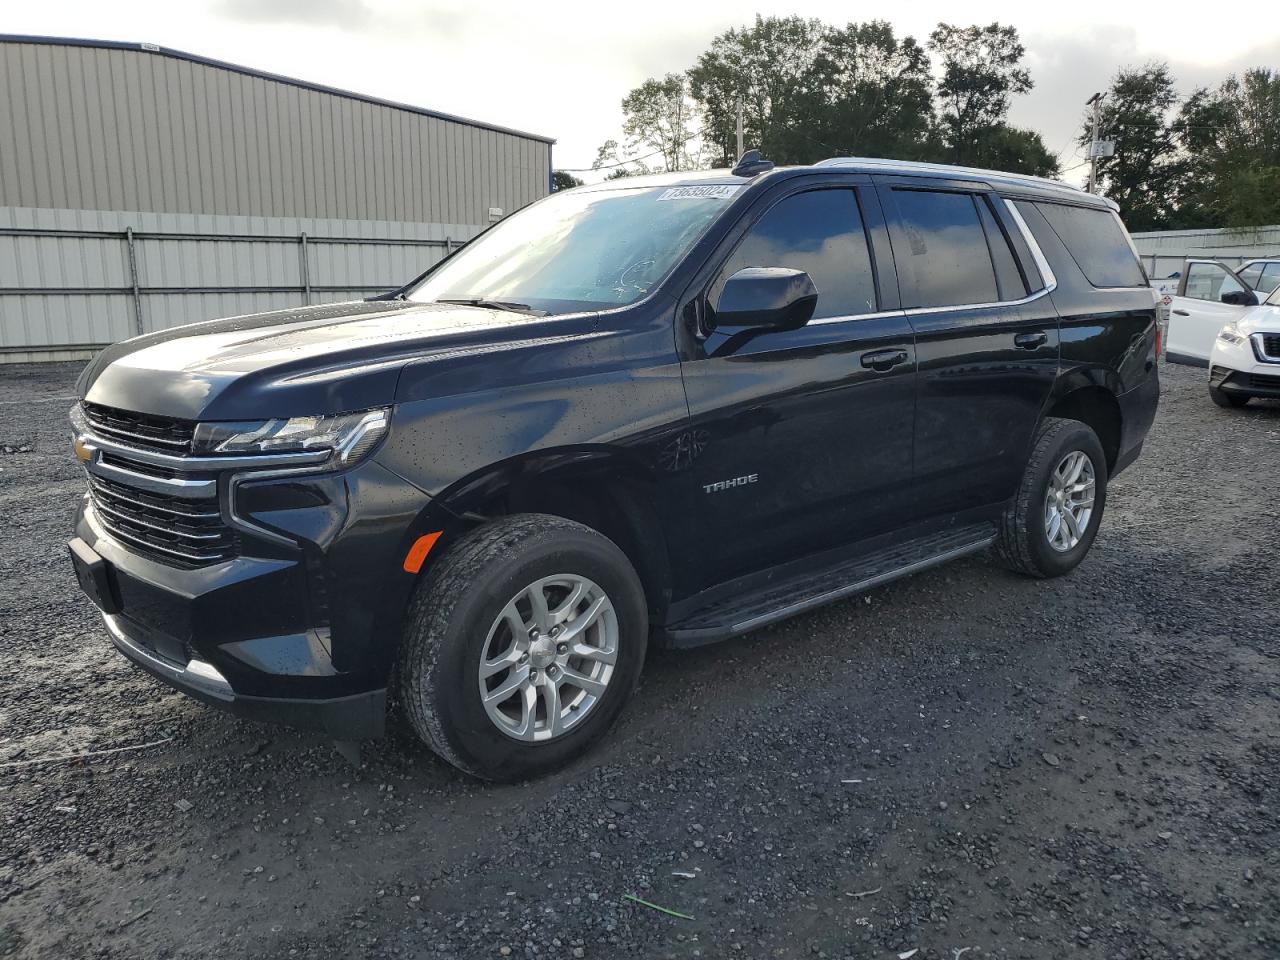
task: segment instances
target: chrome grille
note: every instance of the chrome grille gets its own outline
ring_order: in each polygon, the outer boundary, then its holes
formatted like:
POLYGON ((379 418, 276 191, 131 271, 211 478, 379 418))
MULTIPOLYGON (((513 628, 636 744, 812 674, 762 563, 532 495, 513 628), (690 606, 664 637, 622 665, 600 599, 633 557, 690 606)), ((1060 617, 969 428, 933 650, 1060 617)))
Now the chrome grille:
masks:
POLYGON ((122 443, 175 455, 186 455, 191 453, 193 436, 196 425, 194 421, 149 414, 137 413, 85 402, 81 405, 86 418, 95 433, 122 443))
POLYGON ((238 553, 238 539, 234 531, 223 522, 217 498, 194 500, 146 490, 89 474, 91 495, 99 521, 113 537, 130 547, 161 561, 180 566, 202 566, 230 559, 238 553))
POLYGON ((1280 333, 1262 333, 1257 335, 1260 342, 1262 354, 1268 359, 1273 360, 1280 361, 1280 333))

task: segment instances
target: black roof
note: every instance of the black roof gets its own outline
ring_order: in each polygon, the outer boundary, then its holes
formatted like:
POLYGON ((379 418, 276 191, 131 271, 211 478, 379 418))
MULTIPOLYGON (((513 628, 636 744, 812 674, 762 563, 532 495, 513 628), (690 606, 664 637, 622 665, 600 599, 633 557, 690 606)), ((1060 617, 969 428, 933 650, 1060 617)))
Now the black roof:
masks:
POLYGON ((140 52, 161 55, 277 82, 308 90, 365 102, 425 116, 551 144, 556 143, 553 138, 376 97, 263 71, 149 43, 124 42, 77 38, 0 34, 0 43, 29 44, 86 47, 140 52))

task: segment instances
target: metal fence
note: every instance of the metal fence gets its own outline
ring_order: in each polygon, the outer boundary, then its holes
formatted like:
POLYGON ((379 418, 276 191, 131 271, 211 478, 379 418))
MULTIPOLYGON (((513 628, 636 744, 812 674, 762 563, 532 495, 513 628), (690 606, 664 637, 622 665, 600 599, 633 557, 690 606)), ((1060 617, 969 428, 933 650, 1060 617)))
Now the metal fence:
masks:
POLYGON ((450 252, 464 240, 414 238, 267 234, 194 232, 0 227, 0 245, 13 244, 5 260, 14 265, 0 276, 0 320, 5 328, 0 337, 0 360, 42 352, 71 355, 97 349, 114 340, 220 314, 219 307, 259 309, 361 297, 393 289, 450 252), (43 303, 46 313, 64 313, 67 300, 77 300, 87 308, 105 298, 103 317, 116 320, 96 327, 107 335, 84 340, 58 336, 58 324, 24 324, 30 304, 43 303), (200 282, 229 274, 256 274, 257 283, 200 282), (360 247, 381 255, 363 267, 352 253, 360 247), (121 329, 119 304, 126 305, 127 329, 121 329), (77 242, 73 256, 67 257, 66 242, 77 242), (39 250, 41 244, 61 243, 57 250, 39 250), (185 298, 185 309, 173 309, 175 298, 185 298), (387 256, 388 248, 403 248, 401 256, 387 256), (40 282, 22 282, 26 273, 40 282))

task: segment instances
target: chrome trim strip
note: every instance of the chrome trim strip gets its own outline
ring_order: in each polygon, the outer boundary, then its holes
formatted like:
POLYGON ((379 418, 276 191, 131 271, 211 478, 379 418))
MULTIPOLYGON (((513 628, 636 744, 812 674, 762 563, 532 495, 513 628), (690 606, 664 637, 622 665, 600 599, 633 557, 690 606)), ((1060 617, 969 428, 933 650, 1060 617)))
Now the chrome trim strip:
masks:
POLYGON ((1043 292, 1048 293, 1056 289, 1057 283, 1056 278, 1043 252, 1022 215, 1013 200, 1007 198, 1003 198, 1005 204, 1030 250, 1035 263, 1045 284, 1043 292))
POLYGON ((109 434, 122 436, 153 443, 182 448, 189 448, 191 441, 172 440, 140 434, 107 425, 96 420, 91 413, 86 413, 86 419, 94 430, 109 434))
POLYGON ((220 553, 208 554, 201 554, 189 553, 169 547, 161 546, 119 529, 116 524, 101 513, 95 503, 95 513, 100 524, 112 537, 137 545, 146 549, 159 551, 187 561, 202 563, 214 561, 226 561, 232 559, 220 553))
POLYGON ((103 463, 98 455, 84 464, 89 472, 135 488, 191 500, 212 500, 216 495, 216 481, 212 479, 189 480, 180 478, 158 477, 131 471, 113 464, 103 463))
POLYGON ((95 506, 99 513, 105 513, 122 521, 139 525, 163 533, 195 540, 216 540, 221 539, 223 535, 219 533, 202 533, 190 531, 186 531, 176 527, 165 527, 140 518, 130 516, 100 501, 95 498, 95 506))
POLYGON ((209 511, 186 511, 134 499, 118 492, 104 484, 104 478, 90 472, 89 476, 92 493, 98 494, 126 502, 142 508, 154 510, 180 517, 196 519, 213 519, 220 518, 221 514, 219 510, 209 511))
POLYGON ((810 320, 806 326, 813 326, 827 324, 905 316, 907 311, 899 310, 884 311, 862 314, 843 315, 810 320))
POLYGON ((1255 353, 1261 362, 1268 363, 1280 363, 1280 356, 1271 354, 1266 351, 1264 338, 1268 336, 1275 337, 1280 336, 1280 333, 1275 333, 1264 331, 1260 331, 1249 335, 1253 345, 1255 353))
POLYGON ((1026 297, 1017 300, 962 304, 927 307, 908 308, 905 313, 910 316, 967 310, 990 309, 1000 307, 1018 306, 1033 302, 1049 294, 1053 288, 1047 287, 1026 297))
POLYGON ((141 661, 177 684, 195 688, 213 697, 224 700, 234 700, 234 691, 223 675, 212 664, 194 658, 182 669, 155 655, 129 638, 120 625, 118 615, 103 615, 111 640, 126 656, 141 661))

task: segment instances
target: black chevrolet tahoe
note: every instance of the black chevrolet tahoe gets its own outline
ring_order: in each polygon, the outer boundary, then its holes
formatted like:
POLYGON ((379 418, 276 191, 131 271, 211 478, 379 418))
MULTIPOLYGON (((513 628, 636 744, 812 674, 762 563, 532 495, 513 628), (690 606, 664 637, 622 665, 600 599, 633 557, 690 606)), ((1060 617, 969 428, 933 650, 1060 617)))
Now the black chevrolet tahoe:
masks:
POLYGON ((73 412, 74 448, 89 480, 69 547, 80 584, 101 609, 111 641, 135 664, 191 696, 241 715, 311 728, 348 743, 381 734, 390 698, 430 748, 480 778, 521 779, 576 757, 612 725, 635 689, 648 645, 692 646, 731 637, 988 546, 1005 566, 1037 578, 1066 574, 1084 559, 1100 529, 1109 480, 1138 457, 1158 399, 1156 300, 1113 205, 1057 182, 972 169, 842 158, 796 169, 751 159, 731 171, 628 178, 551 195, 500 222, 402 289, 377 300, 298 308, 161 330, 107 348, 83 371, 73 412))

